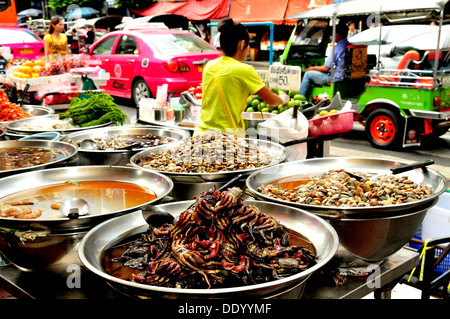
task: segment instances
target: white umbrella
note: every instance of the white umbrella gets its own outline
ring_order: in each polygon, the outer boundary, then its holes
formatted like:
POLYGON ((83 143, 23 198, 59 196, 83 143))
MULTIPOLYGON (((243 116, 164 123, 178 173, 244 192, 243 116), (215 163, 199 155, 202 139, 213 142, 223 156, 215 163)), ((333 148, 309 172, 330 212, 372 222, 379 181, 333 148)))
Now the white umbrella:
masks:
POLYGON ((36 17, 42 15, 43 15, 43 11, 38 9, 32 8, 21 11, 17 15, 17 17, 36 17))

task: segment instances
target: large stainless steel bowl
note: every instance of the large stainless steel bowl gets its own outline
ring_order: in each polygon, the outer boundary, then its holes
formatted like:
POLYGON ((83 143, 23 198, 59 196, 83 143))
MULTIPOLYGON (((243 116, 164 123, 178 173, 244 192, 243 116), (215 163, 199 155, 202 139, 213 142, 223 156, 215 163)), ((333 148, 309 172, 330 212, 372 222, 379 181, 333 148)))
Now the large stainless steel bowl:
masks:
POLYGON ((252 128, 257 129, 258 124, 268 119, 272 118, 276 116, 276 114, 264 112, 243 112, 241 115, 243 118, 247 128, 252 128))
MULTIPOLYGON (((100 138, 110 138, 119 136, 142 135, 150 135, 175 138, 176 142, 190 138, 190 132, 180 129, 169 129, 161 127, 137 125, 136 126, 108 127, 93 129, 71 133, 65 136, 62 140, 77 144, 85 139, 100 138)), ((131 156, 147 148, 142 148, 135 150, 91 150, 80 148, 78 150, 79 165, 125 165, 129 164, 131 156)), ((171 143, 166 145, 173 145, 171 143)))
POLYGON ((367 262, 373 262, 383 260, 394 254, 410 241, 421 225, 427 213, 428 209, 435 205, 438 199, 436 197, 434 200, 425 204, 406 211, 399 215, 380 218, 368 218, 360 219, 356 218, 330 219, 330 223, 339 235, 340 244, 349 252, 359 258, 367 262))
MULTIPOLYGON (((60 119, 58 114, 53 114, 45 116, 34 117, 12 121, 5 124, 7 131, 12 133, 21 137, 31 134, 39 133, 49 131, 49 129, 41 128, 42 123, 45 121, 50 121, 54 122, 60 119), (35 128, 29 129, 23 127, 24 124, 29 125, 35 125, 35 128)), ((62 134, 69 134, 73 132, 82 131, 100 127, 111 126, 113 123, 106 123, 88 127, 59 128, 55 128, 50 131, 56 131, 62 134)))
MULTIPOLYGON (((119 279, 106 273, 102 265, 103 252, 107 249, 130 236, 143 232, 148 228, 140 210, 105 222, 97 226, 87 233, 80 243, 78 253, 81 261, 86 268, 107 281, 110 285, 128 295, 164 298, 220 298, 253 297, 275 297, 279 298, 283 296, 292 297, 292 289, 302 289, 309 276, 327 263, 335 254, 339 245, 338 237, 334 229, 327 222, 311 213, 295 208, 268 202, 256 201, 245 201, 246 205, 251 204, 257 206, 260 210, 271 214, 287 227, 302 234, 312 242, 316 249, 319 257, 317 264, 301 273, 278 280, 255 285, 232 288, 210 289, 182 289, 152 286, 119 279)), ((171 213, 176 217, 191 205, 193 201, 185 201, 159 205, 159 207, 171 213)))
POLYGON ((120 208, 100 214, 93 212, 75 219, 68 218, 62 215, 47 217, 44 214, 40 217, 28 220, 0 217, 0 225, 9 228, 18 229, 16 228, 27 229, 31 226, 38 228, 43 228, 60 231, 70 229, 70 230, 87 228, 107 219, 126 213, 130 212, 142 206, 150 204, 156 203, 169 194, 173 186, 173 182, 167 177, 159 173, 147 171, 131 167, 119 166, 73 166, 69 167, 54 168, 18 174, 0 179, 0 199, 8 195, 18 192, 40 187, 67 182, 97 181, 114 181, 132 183, 151 190, 157 195, 155 199, 137 206, 124 209, 120 208))
POLYGON ((55 110, 49 107, 36 105, 23 105, 22 108, 26 112, 34 116, 42 116, 51 115, 55 113, 55 110))
MULTIPOLYGON (((141 151, 131 157, 130 162, 132 166, 152 171, 157 171, 171 178, 174 182, 174 188, 171 196, 177 200, 186 200, 191 199, 197 194, 203 191, 207 191, 212 188, 219 188, 235 176, 241 174, 244 176, 248 175, 260 169, 261 168, 256 168, 231 171, 220 171, 208 173, 184 173, 161 171, 144 168, 138 164, 140 161, 147 156, 155 153, 168 151, 180 145, 181 143, 174 146, 164 145, 141 151)), ((250 145, 257 147, 260 149, 268 152, 278 159, 271 164, 266 166, 267 167, 275 165, 283 162, 288 158, 289 154, 288 150, 283 146, 279 144, 263 140, 253 139, 246 139, 250 145)))
POLYGON ((55 168, 19 174, 0 179, 0 198, 16 192, 22 191, 37 187, 61 183, 67 181, 78 182, 90 180, 117 181, 133 183, 149 189, 156 193, 157 198, 140 205, 124 209, 118 208, 112 211, 100 214, 93 212, 75 219, 68 218, 62 215, 57 217, 47 218, 43 216, 33 219, 26 220, 0 217, 0 250, 14 265, 23 270, 34 270, 41 269, 62 258, 76 245, 88 230, 102 222, 117 216, 132 212, 142 206, 157 203, 171 191, 173 184, 171 180, 162 174, 142 170, 130 167, 96 166, 71 166, 73 167, 55 168))
POLYGON ((64 156, 59 156, 54 160, 50 162, 43 164, 37 165, 30 167, 26 167, 11 169, 0 169, 0 177, 4 177, 10 175, 46 168, 64 165, 75 158, 78 150, 74 145, 68 143, 57 141, 30 140, 22 141, 0 141, 0 149, 15 148, 41 148, 59 151, 65 154, 64 156))
POLYGON ((429 168, 418 168, 401 174, 401 176, 405 176, 417 183, 428 185, 433 187, 432 195, 426 198, 416 201, 395 205, 363 207, 335 207, 315 205, 292 202, 273 198, 263 194, 258 191, 258 187, 266 185, 280 178, 299 175, 305 175, 326 172, 332 169, 343 169, 353 172, 361 172, 381 174, 391 174, 390 169, 409 163, 382 159, 350 157, 337 157, 335 158, 328 158, 310 159, 285 163, 260 170, 250 175, 246 181, 246 185, 249 191, 255 194, 261 199, 294 206, 313 212, 321 213, 330 211, 340 213, 348 217, 355 218, 364 218, 382 217, 396 215, 434 201, 440 195, 448 188, 448 180, 441 174, 429 168))

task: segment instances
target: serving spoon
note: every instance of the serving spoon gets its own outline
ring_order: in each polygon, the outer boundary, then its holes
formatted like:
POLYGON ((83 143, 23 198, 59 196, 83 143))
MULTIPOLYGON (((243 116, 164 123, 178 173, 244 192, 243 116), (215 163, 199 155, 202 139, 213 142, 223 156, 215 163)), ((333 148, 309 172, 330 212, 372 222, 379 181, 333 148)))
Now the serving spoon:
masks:
MULTIPOLYGON (((403 165, 396 167, 390 169, 391 173, 395 175, 404 172, 419 168, 422 168, 426 166, 434 164, 434 160, 426 160, 424 161, 408 164, 403 165)), ((361 176, 357 174, 346 171, 345 171, 350 177, 354 178, 359 181, 363 179, 368 179, 372 181, 375 180, 381 176, 388 175, 385 173, 377 174, 369 178, 361 176)))
POLYGON ((79 198, 72 198, 70 199, 64 200, 62 204, 59 209, 62 215, 63 215, 70 218, 71 219, 76 219, 87 214, 89 211, 90 207, 87 201, 83 199, 79 198))

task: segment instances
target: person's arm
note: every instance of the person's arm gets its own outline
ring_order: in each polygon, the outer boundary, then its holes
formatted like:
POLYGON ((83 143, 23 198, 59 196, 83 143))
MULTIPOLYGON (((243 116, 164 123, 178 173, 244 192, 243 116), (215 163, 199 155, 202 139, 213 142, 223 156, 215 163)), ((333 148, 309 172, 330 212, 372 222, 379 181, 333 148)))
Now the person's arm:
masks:
POLYGON ((49 43, 46 41, 44 41, 44 47, 45 57, 46 61, 49 61, 49 43))
POLYGON ((289 97, 284 93, 280 95, 276 94, 270 90, 267 86, 264 86, 263 88, 256 92, 256 94, 262 98, 268 105, 273 106, 277 106, 281 104, 285 104, 289 101, 289 97))
POLYGON ((312 66, 307 68, 305 72, 307 72, 311 70, 315 70, 321 72, 326 73, 330 71, 330 67, 323 65, 319 66, 312 66))

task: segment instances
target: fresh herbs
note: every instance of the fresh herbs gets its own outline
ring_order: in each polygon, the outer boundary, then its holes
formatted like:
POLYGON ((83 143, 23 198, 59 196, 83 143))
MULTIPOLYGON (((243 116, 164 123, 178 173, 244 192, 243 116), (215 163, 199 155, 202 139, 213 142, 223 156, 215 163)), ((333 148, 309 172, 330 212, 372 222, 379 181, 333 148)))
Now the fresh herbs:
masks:
POLYGON ((58 114, 60 119, 64 119, 71 118, 74 124, 83 127, 88 127, 102 124, 111 123, 118 125, 123 125, 127 116, 117 105, 114 101, 113 97, 104 93, 97 94, 89 94, 89 98, 83 99, 76 97, 72 98, 69 106, 67 112, 58 114))

